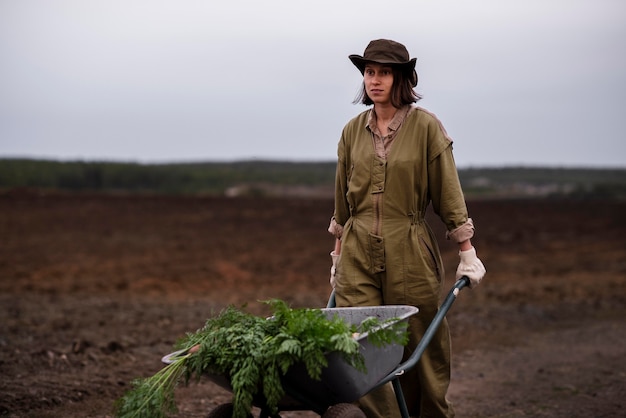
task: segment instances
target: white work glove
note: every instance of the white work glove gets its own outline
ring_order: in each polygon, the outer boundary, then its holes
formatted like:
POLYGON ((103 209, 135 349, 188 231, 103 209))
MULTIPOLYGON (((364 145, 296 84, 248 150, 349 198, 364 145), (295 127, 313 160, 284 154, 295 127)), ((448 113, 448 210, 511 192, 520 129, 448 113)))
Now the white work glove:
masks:
POLYGON ((470 249, 465 251, 459 251, 460 262, 456 272, 456 280, 460 279, 463 276, 467 276, 470 280, 470 289, 478 285, 486 273, 486 269, 480 259, 476 255, 476 251, 474 247, 470 249))
POLYGON ((335 287, 335 278, 336 274, 337 262, 339 255, 335 254, 335 251, 332 251, 330 254, 332 261, 332 265, 330 271, 330 283, 332 288, 334 289, 335 287))

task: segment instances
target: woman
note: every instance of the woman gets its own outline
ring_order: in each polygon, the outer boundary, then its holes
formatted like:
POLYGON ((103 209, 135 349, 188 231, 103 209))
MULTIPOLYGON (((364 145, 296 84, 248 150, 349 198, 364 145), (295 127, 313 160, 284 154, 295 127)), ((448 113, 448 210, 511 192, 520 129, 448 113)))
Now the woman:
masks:
MULTIPOLYGON (((381 39, 370 42, 362 56, 350 55, 350 59, 363 75, 363 89, 355 101, 374 106, 348 121, 343 130, 338 147, 334 214, 328 231, 336 237, 336 246, 332 254, 331 283, 335 289, 337 307, 400 304, 417 306, 421 311, 409 321, 410 342, 405 351, 405 358, 413 351, 437 311, 444 273, 438 244, 424 217, 429 203, 447 227, 447 238, 458 242, 460 258, 457 276, 468 275, 472 287, 477 285, 486 272, 470 241, 474 233, 473 222, 468 215, 452 152, 452 142, 439 120, 432 114, 414 105, 421 97, 413 90, 418 81, 415 64, 402 44, 389 40, 381 39)), ((450 377, 450 342, 448 324, 444 321, 415 368, 404 376, 401 383, 411 415, 426 417, 452 417, 455 413, 446 398, 450 377)), ((396 399, 388 385, 360 399, 360 406, 368 417, 391 418, 399 415, 396 399)))

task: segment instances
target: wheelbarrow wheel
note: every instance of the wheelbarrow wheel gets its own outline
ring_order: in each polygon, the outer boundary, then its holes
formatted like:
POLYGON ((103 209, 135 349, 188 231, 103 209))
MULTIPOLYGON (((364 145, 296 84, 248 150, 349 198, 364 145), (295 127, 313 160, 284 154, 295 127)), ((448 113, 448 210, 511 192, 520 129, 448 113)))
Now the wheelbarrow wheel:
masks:
MULTIPOLYGON (((227 403, 216 406, 208 415, 207 418, 232 418, 233 413, 234 409, 234 405, 231 403, 227 403)), ((249 418, 253 418, 252 414, 248 414, 249 418)))
POLYGON ((354 404, 343 403, 331 406, 323 415, 322 418, 367 418, 363 411, 354 404))

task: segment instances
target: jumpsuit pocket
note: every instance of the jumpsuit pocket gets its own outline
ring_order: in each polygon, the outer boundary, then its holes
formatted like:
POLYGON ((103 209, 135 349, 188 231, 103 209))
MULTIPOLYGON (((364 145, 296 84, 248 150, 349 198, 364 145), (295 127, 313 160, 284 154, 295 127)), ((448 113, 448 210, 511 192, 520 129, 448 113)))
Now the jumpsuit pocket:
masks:
POLYGON ((432 271, 438 277, 440 277, 439 271, 434 253, 424 238, 420 235, 418 239, 424 255, 425 261, 432 271))

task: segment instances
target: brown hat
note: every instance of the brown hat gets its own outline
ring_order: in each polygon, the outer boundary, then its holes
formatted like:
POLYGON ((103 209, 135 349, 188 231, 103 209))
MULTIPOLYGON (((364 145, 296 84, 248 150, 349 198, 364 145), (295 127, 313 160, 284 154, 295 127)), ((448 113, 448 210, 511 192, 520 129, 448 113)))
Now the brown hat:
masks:
POLYGON ((363 56, 354 54, 348 56, 351 61, 360 71, 363 75, 366 63, 371 62, 382 64, 388 64, 400 67, 404 69, 408 72, 412 72, 412 76, 411 81, 414 87, 417 85, 417 74, 415 70, 416 58, 410 59, 409 54, 405 46, 392 40, 378 39, 370 42, 364 52, 363 56))

